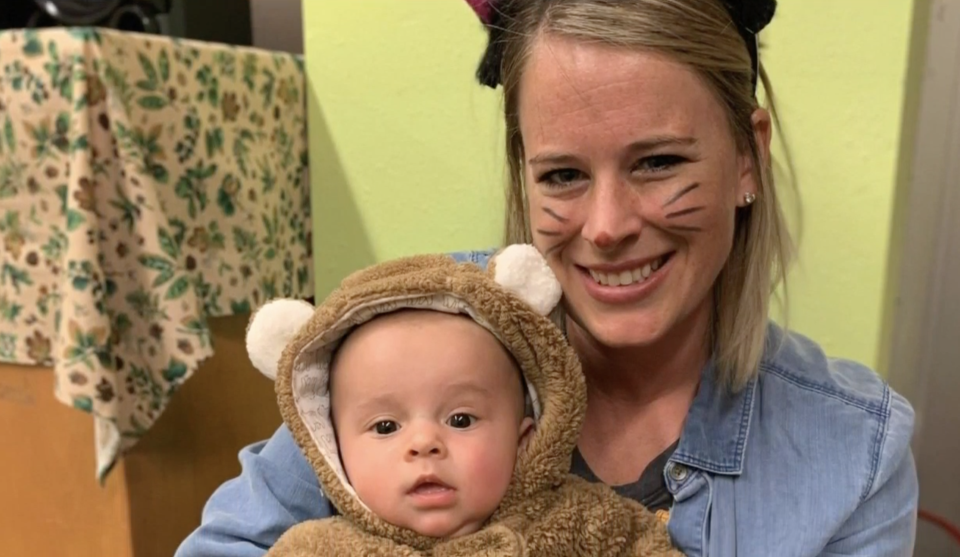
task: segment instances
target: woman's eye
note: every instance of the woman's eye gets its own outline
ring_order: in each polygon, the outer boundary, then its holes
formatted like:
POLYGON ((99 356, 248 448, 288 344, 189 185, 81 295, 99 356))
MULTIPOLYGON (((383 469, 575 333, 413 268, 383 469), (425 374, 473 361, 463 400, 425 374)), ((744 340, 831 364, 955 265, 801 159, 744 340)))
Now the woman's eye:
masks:
POLYGON ((395 432, 399 429, 397 423, 393 421, 389 420, 385 420, 376 423, 374 427, 375 432, 379 435, 389 435, 395 432))
POLYGON ((586 175, 577 169, 559 169, 550 171, 540 176, 539 182, 550 187, 566 187, 584 179, 586 175))
POLYGON ((452 416, 448 419, 449 426, 459 429, 464 429, 469 427, 474 424, 475 418, 467 414, 460 413, 452 416))
POLYGON ((670 170, 686 161, 686 159, 677 155, 654 155, 640 160, 637 164, 637 169, 649 172, 662 172, 670 170))

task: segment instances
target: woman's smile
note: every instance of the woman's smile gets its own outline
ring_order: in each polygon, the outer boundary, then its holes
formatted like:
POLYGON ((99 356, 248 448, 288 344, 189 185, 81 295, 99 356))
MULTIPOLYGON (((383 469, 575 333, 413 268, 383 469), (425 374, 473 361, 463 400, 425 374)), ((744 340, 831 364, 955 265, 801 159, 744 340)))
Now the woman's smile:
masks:
POLYGON ((615 264, 604 264, 581 266, 576 266, 582 279, 586 292, 596 301, 607 304, 622 304, 639 302, 654 293, 666 280, 674 251, 655 257, 615 264))

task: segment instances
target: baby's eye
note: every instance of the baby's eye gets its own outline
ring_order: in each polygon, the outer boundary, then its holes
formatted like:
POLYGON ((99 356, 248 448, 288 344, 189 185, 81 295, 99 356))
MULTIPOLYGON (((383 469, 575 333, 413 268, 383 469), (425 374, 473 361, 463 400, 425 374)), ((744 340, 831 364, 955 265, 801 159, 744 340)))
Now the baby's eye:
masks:
POLYGON ((448 420, 448 424, 452 427, 459 429, 465 429, 471 426, 475 422, 475 418, 468 414, 461 413, 451 416, 448 420))
POLYGON ((395 432, 399 429, 397 423, 393 421, 389 420, 385 420, 379 422, 375 424, 374 428, 375 432, 379 435, 389 435, 395 432))

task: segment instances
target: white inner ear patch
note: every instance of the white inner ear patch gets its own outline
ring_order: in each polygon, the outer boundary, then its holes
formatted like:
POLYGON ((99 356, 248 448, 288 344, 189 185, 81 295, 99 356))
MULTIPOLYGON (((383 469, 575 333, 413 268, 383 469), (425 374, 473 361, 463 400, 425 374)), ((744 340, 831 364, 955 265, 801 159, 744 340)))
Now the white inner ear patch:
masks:
POLYGON ((523 244, 510 245, 494 257, 494 278, 496 282, 519 297, 541 315, 546 316, 556 307, 562 297, 562 291, 558 280, 539 251, 533 245, 523 244))
MULTIPOLYGON (((462 299, 445 294, 438 295, 402 297, 377 301, 368 305, 355 308, 332 327, 306 345, 295 358, 291 379, 294 403, 298 413, 325 462, 335 474, 348 493, 369 510, 349 483, 341 462, 332 421, 329 385, 330 366, 333 353, 347 332, 379 315, 405 309, 427 309, 454 314, 466 314, 503 342, 497 332, 462 299)), ((539 421, 542 410, 537 391, 524 376, 535 421, 539 421)))

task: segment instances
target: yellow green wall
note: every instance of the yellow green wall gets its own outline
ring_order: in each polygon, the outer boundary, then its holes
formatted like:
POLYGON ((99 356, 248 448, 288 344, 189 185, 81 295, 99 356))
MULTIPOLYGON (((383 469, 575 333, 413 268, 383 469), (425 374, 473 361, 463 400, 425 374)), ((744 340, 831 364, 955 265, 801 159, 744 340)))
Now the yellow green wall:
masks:
MULTIPOLYGON (((495 246, 500 236, 503 177, 497 95, 475 84, 472 74, 484 44, 484 34, 465 2, 454 0, 307 0, 304 4, 306 56, 310 88, 310 126, 317 295, 323 296, 348 272, 374 262, 407 254, 495 246)), ((880 343, 913 2, 909 0, 781 0, 777 19, 766 34, 764 57, 776 87, 788 141, 797 166, 803 215, 802 251, 790 285, 790 326, 819 340, 829 353, 875 365, 883 358, 880 343)))
POLYGON ((894 207, 914 0, 781 0, 776 20, 764 37, 767 48, 763 55, 774 84, 789 146, 796 162, 803 219, 799 261, 790 276, 790 326, 817 339, 829 353, 877 366, 884 360, 886 347, 881 345, 894 207))
POLYGON ((318 295, 326 294, 348 272, 370 263, 409 254, 496 246, 501 230, 502 168, 496 92, 476 86, 472 76, 484 44, 483 30, 466 3, 454 0, 306 0, 304 6, 306 56, 310 85, 310 122, 316 274, 318 295))

